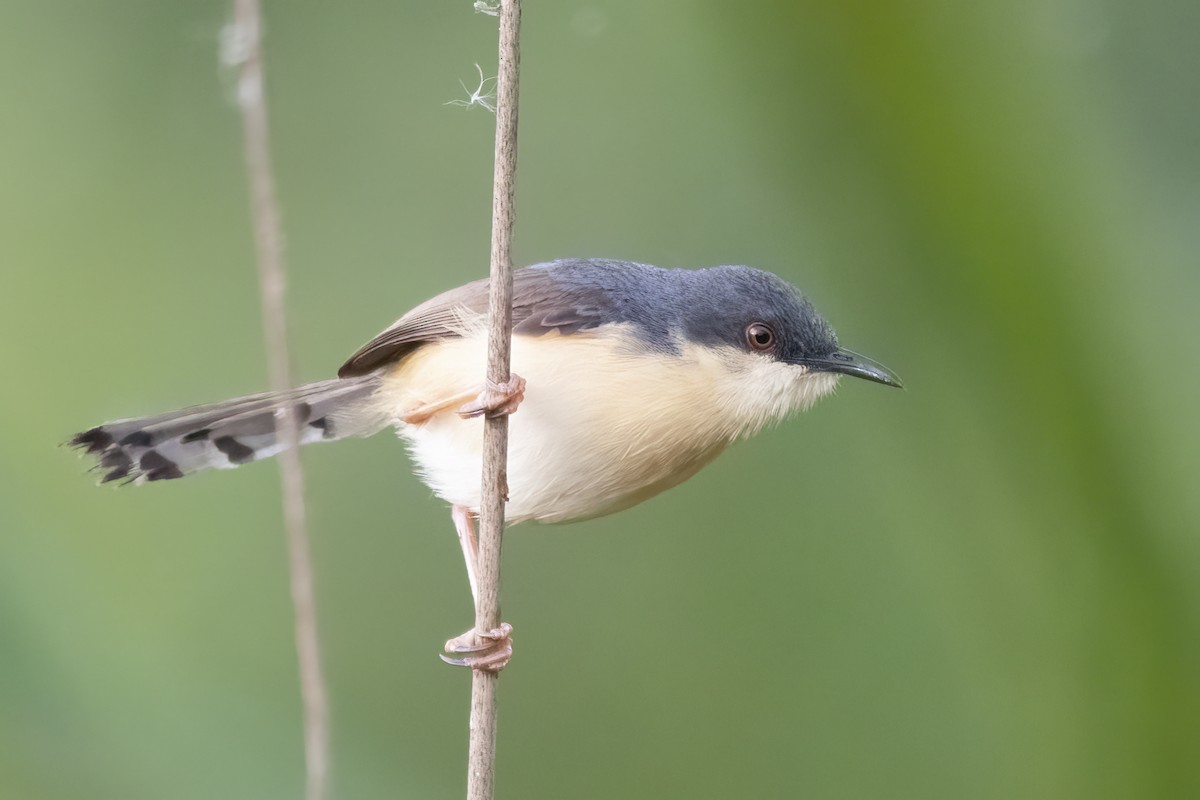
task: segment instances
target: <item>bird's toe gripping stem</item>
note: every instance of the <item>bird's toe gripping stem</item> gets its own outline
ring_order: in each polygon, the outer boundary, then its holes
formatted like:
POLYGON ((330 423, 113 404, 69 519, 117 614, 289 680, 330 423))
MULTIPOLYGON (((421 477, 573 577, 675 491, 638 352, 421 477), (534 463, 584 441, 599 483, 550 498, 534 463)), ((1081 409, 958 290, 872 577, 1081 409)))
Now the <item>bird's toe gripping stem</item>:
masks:
POLYGON ((486 631, 471 630, 446 642, 444 649, 449 655, 441 654, 440 658, 448 664, 491 672, 499 672, 507 665, 513 654, 512 637, 512 625, 502 622, 499 627, 486 631))
POLYGON ((482 416, 493 418, 513 414, 524 399, 526 383, 525 379, 513 373, 508 381, 500 383, 488 381, 475 400, 462 405, 458 410, 458 414, 465 419, 482 416))

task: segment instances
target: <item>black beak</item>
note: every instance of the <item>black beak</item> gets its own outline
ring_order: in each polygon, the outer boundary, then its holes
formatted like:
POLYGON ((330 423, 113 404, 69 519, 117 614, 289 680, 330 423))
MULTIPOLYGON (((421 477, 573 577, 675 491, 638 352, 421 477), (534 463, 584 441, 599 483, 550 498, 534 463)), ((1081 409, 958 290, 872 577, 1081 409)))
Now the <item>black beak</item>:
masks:
POLYGON ((897 388, 904 388, 901 380, 893 371, 873 360, 857 353, 844 349, 839 349, 826 358, 807 359, 802 363, 814 370, 850 375, 897 388))

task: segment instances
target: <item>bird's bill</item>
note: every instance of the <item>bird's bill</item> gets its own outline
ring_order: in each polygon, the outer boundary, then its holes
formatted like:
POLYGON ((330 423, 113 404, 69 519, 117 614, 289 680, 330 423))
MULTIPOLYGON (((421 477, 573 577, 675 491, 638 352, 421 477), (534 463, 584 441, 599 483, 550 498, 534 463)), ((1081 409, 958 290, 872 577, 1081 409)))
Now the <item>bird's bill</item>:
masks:
POLYGON ((814 370, 848 375, 898 388, 904 388, 898 375, 883 365, 865 356, 846 349, 839 349, 826 358, 805 360, 805 365, 814 370))

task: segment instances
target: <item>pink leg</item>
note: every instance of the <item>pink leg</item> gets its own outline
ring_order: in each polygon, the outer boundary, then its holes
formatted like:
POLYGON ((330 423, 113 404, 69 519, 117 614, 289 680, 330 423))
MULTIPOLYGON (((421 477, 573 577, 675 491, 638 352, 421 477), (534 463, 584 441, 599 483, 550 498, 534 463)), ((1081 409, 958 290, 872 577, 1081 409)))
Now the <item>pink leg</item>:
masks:
POLYGON ((474 605, 478 607, 478 586, 475 567, 477 560, 477 540, 475 534, 471 512, 465 506, 453 505, 452 510, 452 517, 461 545, 474 605))
POLYGON ((401 418, 405 423, 413 425, 422 425, 441 412, 458 407, 467 402, 479 399, 479 389, 472 389, 449 397, 435 403, 429 403, 410 409, 403 414, 401 418))
MULTIPOLYGON (((444 651, 457 657, 439 656, 448 664, 498 672, 506 666, 513 653, 511 634, 513 628, 507 623, 502 623, 499 627, 486 631, 471 630, 446 642, 444 651)), ((471 512, 465 507, 456 505, 452 507, 452 517, 460 540, 474 604, 478 608, 478 587, 476 574, 477 544, 471 512)))

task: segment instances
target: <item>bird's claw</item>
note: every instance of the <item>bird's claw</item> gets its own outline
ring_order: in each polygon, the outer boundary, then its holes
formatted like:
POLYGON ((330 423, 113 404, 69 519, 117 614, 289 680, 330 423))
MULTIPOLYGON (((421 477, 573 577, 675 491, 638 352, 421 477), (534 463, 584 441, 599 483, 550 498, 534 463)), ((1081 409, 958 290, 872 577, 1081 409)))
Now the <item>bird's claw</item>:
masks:
POLYGON ((509 415, 515 412, 524 398, 526 380, 513 373, 508 381, 501 383, 495 383, 489 380, 476 399, 461 406, 457 413, 464 418, 483 416, 493 418, 509 415))
POLYGON ((454 666, 468 667, 489 672, 499 672, 507 665, 513 654, 512 637, 512 625, 502 622, 499 627, 486 631, 471 630, 446 642, 444 648, 445 652, 457 657, 438 654, 443 661, 454 666))

